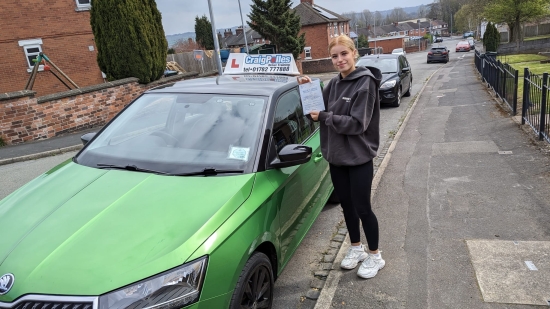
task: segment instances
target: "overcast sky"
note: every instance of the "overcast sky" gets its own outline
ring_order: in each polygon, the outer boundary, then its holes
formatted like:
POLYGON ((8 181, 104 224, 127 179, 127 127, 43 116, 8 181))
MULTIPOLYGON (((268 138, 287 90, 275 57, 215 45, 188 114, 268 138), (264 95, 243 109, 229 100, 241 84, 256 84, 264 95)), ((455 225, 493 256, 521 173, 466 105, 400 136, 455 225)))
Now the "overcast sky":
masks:
MULTIPOLYGON (((162 14, 162 21, 165 33, 167 35, 189 32, 194 32, 195 17, 206 15, 210 20, 210 14, 207 0, 156 0, 157 6, 162 14)), ((314 0, 314 3, 320 6, 339 14, 352 11, 360 12, 368 8, 371 12, 378 11, 390 10, 396 7, 412 7, 433 2, 432 0, 394 0, 390 1, 368 0, 314 0)), ((215 25, 217 29, 231 28, 231 27, 241 25, 241 16, 239 12, 239 0, 211 0, 215 25)), ((250 6, 253 0, 240 0, 242 11, 242 15, 246 26, 247 16, 250 11, 250 6)), ((301 0, 292 0, 292 7, 297 6, 301 0)))

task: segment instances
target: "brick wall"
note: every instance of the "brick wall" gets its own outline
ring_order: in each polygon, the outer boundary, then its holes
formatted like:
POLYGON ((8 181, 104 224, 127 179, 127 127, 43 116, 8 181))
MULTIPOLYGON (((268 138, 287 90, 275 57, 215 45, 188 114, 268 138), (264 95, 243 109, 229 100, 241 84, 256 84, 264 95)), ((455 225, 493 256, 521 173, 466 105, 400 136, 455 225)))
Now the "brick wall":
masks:
POLYGON ((166 78, 147 84, 139 84, 137 78, 129 78, 125 79, 38 97, 34 97, 36 91, 22 91, 0 94, 0 137, 8 144, 15 144, 29 141, 49 138, 66 133, 79 131, 83 129, 104 125, 125 106, 147 89, 163 84, 169 83, 186 78, 193 78, 199 75, 195 71, 166 78))
MULTIPOLYGON (((0 64, 0 71, 3 77, 8 76, 8 78, 0 78, 0 93, 4 93, 16 91, 23 89, 29 78, 28 66, 24 50, 18 43, 20 40, 42 39, 42 51, 66 74, 80 87, 94 85, 103 82, 100 70, 96 61, 97 49, 93 40, 93 36, 90 24, 90 11, 77 11, 75 0, 38 1, 34 0, 2 0, 2 6, 0 13, 0 49, 2 53, 2 60, 0 64)), ((38 73, 33 88, 39 96, 68 90, 51 72, 44 71, 38 73)))
POLYGON ((302 66, 303 74, 311 74, 331 72, 336 72, 336 69, 334 67, 330 58, 326 58, 322 59, 306 60, 302 61, 302 66))
MULTIPOLYGON (((325 58, 329 56, 328 49, 329 37, 327 26, 326 24, 317 24, 319 25, 305 26, 302 27, 300 33, 305 33, 305 47, 311 47, 311 55, 312 59, 325 58)), ((305 54, 303 51, 300 56, 303 59, 305 59, 305 54)))
MULTIPOLYGON (((404 46, 404 42, 403 38, 396 38, 394 39, 377 40, 376 43, 376 47, 380 48, 381 46, 383 49, 383 53, 388 54, 390 54, 393 50, 394 49, 399 48, 403 48, 404 46)), ((373 48, 375 47, 375 43, 374 41, 370 41, 368 46, 373 48)))

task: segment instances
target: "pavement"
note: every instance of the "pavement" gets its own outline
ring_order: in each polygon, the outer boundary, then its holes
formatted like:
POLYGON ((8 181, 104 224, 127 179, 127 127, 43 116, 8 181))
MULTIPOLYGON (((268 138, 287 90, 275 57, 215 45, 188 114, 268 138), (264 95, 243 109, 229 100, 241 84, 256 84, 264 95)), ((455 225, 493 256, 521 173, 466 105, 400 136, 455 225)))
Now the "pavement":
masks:
MULTIPOLYGON (((457 59, 443 66, 425 85, 423 90, 414 102, 377 170, 373 188, 373 206, 380 224, 380 247, 386 265, 375 278, 365 280, 357 277, 355 271, 342 271, 339 266, 349 243, 348 237, 340 248, 314 308, 533 308, 550 305, 550 162, 547 142, 537 142, 531 130, 518 124, 518 119, 510 116, 506 107, 492 96, 475 71, 472 59, 452 53, 457 59)), ((0 164, 7 164, 75 150, 81 148, 80 135, 98 128, 39 141, 13 146, 0 147, 0 164)))

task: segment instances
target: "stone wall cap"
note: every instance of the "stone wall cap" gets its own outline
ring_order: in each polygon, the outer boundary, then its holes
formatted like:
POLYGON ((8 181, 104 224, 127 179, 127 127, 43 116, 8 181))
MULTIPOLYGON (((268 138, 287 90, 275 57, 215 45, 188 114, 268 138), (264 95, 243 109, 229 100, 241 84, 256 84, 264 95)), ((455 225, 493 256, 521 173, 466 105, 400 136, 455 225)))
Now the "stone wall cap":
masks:
POLYGON ((34 96, 36 93, 36 91, 30 90, 23 90, 21 91, 12 92, 4 93, 0 93, 0 101, 2 101, 20 98, 25 97, 34 97, 34 96))

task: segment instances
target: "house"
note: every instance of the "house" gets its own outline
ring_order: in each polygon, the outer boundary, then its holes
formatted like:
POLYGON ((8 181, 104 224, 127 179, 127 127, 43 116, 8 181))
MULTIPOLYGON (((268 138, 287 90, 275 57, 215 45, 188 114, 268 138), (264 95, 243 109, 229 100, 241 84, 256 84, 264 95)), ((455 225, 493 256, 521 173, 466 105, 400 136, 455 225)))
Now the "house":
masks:
POLYGON ((300 16, 301 28, 300 34, 305 33, 305 45, 304 50, 300 56, 303 59, 315 59, 326 58, 329 56, 328 47, 331 38, 343 34, 350 35, 349 23, 349 19, 336 13, 314 4, 314 0, 300 0, 300 3, 294 9, 295 13, 300 16))
POLYGON ((234 35, 231 29, 225 29, 223 36, 218 32, 218 36, 221 48, 226 49, 232 49, 245 47, 247 45, 250 47, 261 44, 268 44, 271 42, 262 37, 259 33, 249 27, 246 32, 240 27, 236 29, 234 35), (246 37, 246 45, 245 42, 245 35, 246 37))
MULTIPOLYGON (((103 83, 102 74, 96 62, 97 51, 90 23, 90 16, 91 0, 65 0, 47 1, 25 0, 2 0, 2 10, 0 10, 0 50, 3 59, 0 63, 0 71, 3 77, 0 81, 0 93, 19 91, 24 89, 29 78, 34 64, 33 60, 42 52, 73 81, 80 87, 103 83)), ((41 65, 32 89, 40 96, 67 90, 69 89, 50 72, 44 70, 41 65)))

